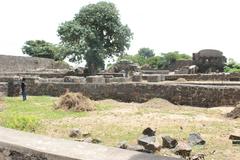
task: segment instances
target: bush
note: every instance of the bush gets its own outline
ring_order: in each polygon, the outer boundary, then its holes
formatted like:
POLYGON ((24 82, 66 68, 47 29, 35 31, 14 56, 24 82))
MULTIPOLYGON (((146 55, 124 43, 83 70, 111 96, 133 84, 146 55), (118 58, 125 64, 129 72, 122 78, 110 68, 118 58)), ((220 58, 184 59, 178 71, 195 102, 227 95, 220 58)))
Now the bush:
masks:
POLYGON ((3 126, 7 128, 18 129, 18 130, 34 132, 39 125, 39 119, 33 116, 29 115, 21 115, 14 114, 6 116, 1 117, 0 123, 2 127, 3 126))
POLYGON ((73 93, 69 92, 64 95, 61 96, 55 104, 55 109, 61 109, 73 111, 90 111, 95 110, 95 108, 94 104, 89 98, 84 96, 80 93, 73 93))

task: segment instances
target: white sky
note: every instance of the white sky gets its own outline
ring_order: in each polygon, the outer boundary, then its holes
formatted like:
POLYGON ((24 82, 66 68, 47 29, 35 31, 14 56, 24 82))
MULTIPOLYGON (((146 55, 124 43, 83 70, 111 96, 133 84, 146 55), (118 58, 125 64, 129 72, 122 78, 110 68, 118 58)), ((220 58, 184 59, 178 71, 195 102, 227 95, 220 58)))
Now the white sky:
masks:
MULTIPOLYGON (((120 12, 121 17, 123 24, 128 24, 134 35, 134 39, 131 44, 131 49, 127 52, 131 54, 137 53, 138 49, 142 47, 148 47, 154 49, 155 53, 174 51, 184 52, 190 54, 197 52, 202 49, 217 49, 222 50, 225 56, 233 58, 240 62, 240 0, 110 0, 115 3, 120 12)), ((57 35, 57 29, 60 23, 73 18, 74 14, 78 12, 81 7, 87 4, 97 2, 97 0, 0 0, 0 54, 18 55, 22 55, 21 48, 26 40, 31 40, 42 39, 54 43, 58 43, 59 39, 57 35)))

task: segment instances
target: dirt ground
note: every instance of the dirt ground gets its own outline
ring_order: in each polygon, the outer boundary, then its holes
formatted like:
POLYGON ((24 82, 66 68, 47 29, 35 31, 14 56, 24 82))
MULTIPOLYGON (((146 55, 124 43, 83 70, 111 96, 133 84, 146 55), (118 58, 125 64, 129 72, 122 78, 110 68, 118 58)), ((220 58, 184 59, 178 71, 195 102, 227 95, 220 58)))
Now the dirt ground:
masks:
MULTIPOLYGON (((226 113, 230 112, 234 108, 231 106, 225 106, 213 108, 202 108, 186 106, 180 106, 172 104, 165 100, 161 99, 154 99, 144 103, 126 103, 110 100, 96 101, 96 105, 105 106, 103 110, 99 110, 91 112, 86 116, 80 117, 66 117, 62 119, 50 120, 43 120, 43 127, 36 132, 54 137, 69 138, 68 135, 71 128, 79 128, 83 132, 89 132, 93 136, 91 137, 101 139, 104 145, 115 146, 122 141, 127 141, 131 144, 136 144, 138 138, 141 134, 142 130, 147 127, 151 127, 157 129, 157 137, 161 143, 161 136, 169 135, 175 138, 179 141, 187 141, 189 133, 200 133, 203 139, 206 140, 206 144, 202 146, 197 146, 193 147, 193 154, 200 153, 206 154, 206 160, 240 160, 240 145, 236 146, 232 145, 230 140, 228 139, 230 134, 234 132, 236 129, 240 129, 240 119, 230 119, 225 117, 226 113)), ((158 154, 168 156, 175 156, 172 151, 163 148, 158 154)))

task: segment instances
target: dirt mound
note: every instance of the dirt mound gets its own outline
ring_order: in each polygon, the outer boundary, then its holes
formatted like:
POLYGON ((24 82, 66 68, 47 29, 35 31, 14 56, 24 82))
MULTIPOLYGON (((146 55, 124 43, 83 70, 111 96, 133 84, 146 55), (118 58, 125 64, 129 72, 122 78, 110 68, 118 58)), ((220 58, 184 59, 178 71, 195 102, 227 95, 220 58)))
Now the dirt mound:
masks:
POLYGON ((235 108, 230 112, 226 114, 227 117, 235 119, 238 118, 240 118, 240 106, 238 106, 235 108))
POLYGON ((156 108, 169 107, 173 107, 177 106, 164 99, 159 98, 155 98, 153 99, 152 99, 142 104, 142 107, 149 107, 156 108))
POLYGON ((61 96, 55 104, 55 109, 61 109, 75 111, 90 111, 95 110, 94 102, 89 99, 89 98, 84 96, 80 93, 73 93, 69 92, 64 95, 61 96))
POLYGON ((178 82, 186 82, 188 81, 184 78, 179 78, 175 81, 178 82))

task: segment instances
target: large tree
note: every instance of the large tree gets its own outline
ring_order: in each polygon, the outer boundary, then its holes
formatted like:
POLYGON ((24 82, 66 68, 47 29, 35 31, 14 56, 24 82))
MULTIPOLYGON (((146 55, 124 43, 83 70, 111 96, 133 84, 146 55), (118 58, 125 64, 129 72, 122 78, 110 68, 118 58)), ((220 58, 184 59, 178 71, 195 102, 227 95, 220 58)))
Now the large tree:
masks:
POLYGON ((47 42, 43 40, 28 40, 30 41, 26 41, 22 49, 22 52, 25 54, 27 54, 33 57, 49 58, 52 59, 59 60, 64 58, 60 56, 60 47, 56 45, 49 42, 47 42))
POLYGON ((58 33, 62 42, 62 44, 65 48, 65 56, 68 56, 72 62, 78 62, 84 59, 87 63, 87 67, 88 67, 91 74, 96 74, 97 69, 104 66, 104 59, 108 57, 117 56, 122 55, 124 51, 130 47, 130 42, 132 38, 132 34, 130 30, 127 25, 123 25, 120 20, 119 12, 118 11, 113 3, 105 2, 99 2, 95 4, 90 4, 84 7, 82 7, 72 20, 61 24, 58 29, 58 33))

